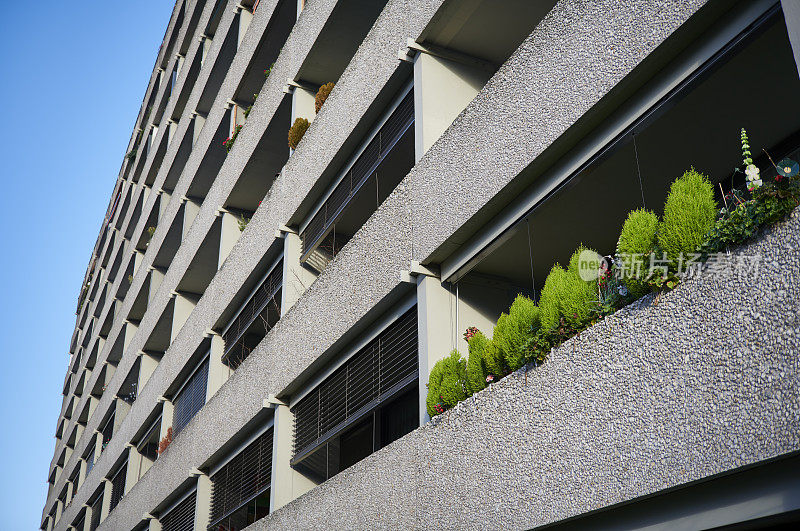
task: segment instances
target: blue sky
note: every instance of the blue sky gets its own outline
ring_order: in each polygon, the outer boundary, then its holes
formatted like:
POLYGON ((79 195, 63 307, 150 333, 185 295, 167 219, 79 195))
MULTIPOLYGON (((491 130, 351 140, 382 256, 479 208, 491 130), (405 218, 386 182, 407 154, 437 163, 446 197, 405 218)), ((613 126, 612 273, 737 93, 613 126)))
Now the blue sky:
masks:
POLYGON ((0 161, 0 218, 2 222, 0 236, 2 292, 0 346, 4 369, 0 370, 0 404, 3 426, 0 430, 0 455, 5 468, 0 476, 0 489, 4 529, 37 530, 46 493, 47 468, 52 457, 57 416, 61 406, 61 389, 69 358, 68 345, 74 326, 78 293, 173 6, 172 0, 138 0, 131 2, 41 0, 36 2, 0 0, 0 161))

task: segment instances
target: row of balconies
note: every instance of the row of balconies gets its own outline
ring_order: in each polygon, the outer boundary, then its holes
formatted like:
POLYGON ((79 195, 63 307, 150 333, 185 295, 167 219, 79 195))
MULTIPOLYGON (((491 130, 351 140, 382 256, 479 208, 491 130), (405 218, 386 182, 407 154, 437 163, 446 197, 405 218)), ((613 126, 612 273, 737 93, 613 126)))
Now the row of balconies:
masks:
MULTIPOLYGON (((225 152, 218 148, 245 120, 244 111, 254 101, 234 99, 214 135, 168 229, 162 237, 134 297, 127 297, 133 278, 138 278, 151 240, 166 212, 223 80, 253 15, 241 9, 233 19, 238 31, 229 31, 198 101, 197 109, 169 167, 160 170, 179 125, 171 121, 159 138, 157 123, 150 127, 141 149, 127 166, 115 200, 114 217, 100 243, 106 245, 87 299, 91 302, 79 314, 79 331, 73 340, 74 357, 64 390, 73 389, 57 431, 59 441, 96 367, 101 352, 108 350, 103 366, 51 473, 51 490, 77 444, 148 310, 225 160, 225 152), (133 300, 112 346, 104 345, 129 300, 133 300), (166 174, 155 199, 148 202, 158 175, 166 174), (153 227, 154 231, 141 231, 134 247, 134 228, 153 227), (121 278, 117 278, 126 254, 130 257, 121 278), (153 204, 143 224, 147 203, 153 204), (115 285, 117 294, 106 304, 115 285), (91 350, 84 362, 81 355, 91 350)), ((456 54, 411 47, 404 58, 414 63, 413 80, 393 96, 354 146, 349 162, 331 170, 327 191, 320 190, 293 219, 301 235, 290 229, 282 233, 283 248, 274 253, 282 271, 280 287, 270 292, 268 304, 255 308, 232 346, 221 341, 247 305, 257 297, 244 288, 221 317, 209 338, 214 368, 208 372, 207 393, 211 396, 366 220, 489 78, 496 65, 486 60, 465 61, 456 54), (370 177, 381 173, 381 181, 370 177)), ((240 222, 253 214, 272 181, 263 177, 278 173, 290 154, 282 144, 288 125, 302 114, 311 115, 315 89, 325 80, 338 79, 362 39, 344 44, 336 57, 325 64, 341 64, 341 70, 333 76, 314 70, 327 51, 313 46, 307 58, 309 81, 299 76, 285 90, 292 95, 290 106, 281 104, 230 194, 154 326, 104 416, 103 427, 112 434, 174 339, 241 234, 240 222)), ((98 457, 106 435, 95 434, 95 442, 70 475, 54 514, 58 516, 98 457)), ((165 423, 167 406, 174 407, 174 397, 157 405, 150 416, 160 418, 159 427, 147 429, 146 446, 164 438, 173 422, 165 423)), ((127 460, 124 494, 152 464, 148 448, 135 461, 127 460)), ((203 42, 200 68, 210 49, 209 25, 203 42)), ((247 285, 271 272, 254 271, 247 285)), ((249 71, 239 87, 255 82, 249 71)), ((269 57, 261 45, 254 56, 269 57)), ((260 66, 251 61, 251 70, 261 75, 260 66)), ((506 44, 508 55, 519 44, 506 44)), ((362 29, 366 32, 373 22, 368 20, 362 29)), ((280 7, 273 17, 282 17, 280 7)))

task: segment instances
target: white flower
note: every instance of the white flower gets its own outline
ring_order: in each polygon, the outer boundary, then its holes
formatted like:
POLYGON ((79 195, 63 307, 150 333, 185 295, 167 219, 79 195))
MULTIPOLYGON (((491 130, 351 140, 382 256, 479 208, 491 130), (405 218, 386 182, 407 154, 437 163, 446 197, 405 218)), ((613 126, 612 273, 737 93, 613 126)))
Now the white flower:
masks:
POLYGON ((760 171, 755 165, 751 164, 746 167, 745 172, 749 181, 753 181, 757 180, 759 175, 760 171))
POLYGON ((760 187, 763 183, 764 182, 760 179, 756 180, 753 180, 749 181, 748 186, 748 191, 752 191, 760 187))

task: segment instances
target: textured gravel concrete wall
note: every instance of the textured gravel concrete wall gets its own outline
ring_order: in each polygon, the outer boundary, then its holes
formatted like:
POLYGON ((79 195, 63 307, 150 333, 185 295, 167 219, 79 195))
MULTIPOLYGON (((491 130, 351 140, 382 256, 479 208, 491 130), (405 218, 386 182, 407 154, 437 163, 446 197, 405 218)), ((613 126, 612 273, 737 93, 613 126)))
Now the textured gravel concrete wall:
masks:
POLYGON ((549 523, 800 449, 800 262, 800 210, 790 220, 776 227, 755 243, 738 250, 735 254, 761 254, 763 259, 758 278, 707 276, 686 282, 656 301, 650 296, 618 312, 555 350, 543 366, 515 373, 457 406, 447 413, 369 457, 249 528, 254 529, 289 529, 416 528, 443 529, 528 528, 549 523))

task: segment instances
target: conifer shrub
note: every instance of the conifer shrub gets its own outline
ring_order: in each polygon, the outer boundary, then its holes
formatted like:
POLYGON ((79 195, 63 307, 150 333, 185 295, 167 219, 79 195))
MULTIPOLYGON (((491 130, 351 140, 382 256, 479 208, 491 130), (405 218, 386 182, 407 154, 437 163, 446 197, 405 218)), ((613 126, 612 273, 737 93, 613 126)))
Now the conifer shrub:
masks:
POLYGON ((579 256, 586 248, 581 245, 573 254, 566 270, 557 263, 551 269, 541 293, 539 309, 541 328, 548 330, 555 330, 562 322, 571 327, 577 329, 583 327, 596 312, 598 307, 597 280, 586 281, 581 278, 578 272, 579 256))
POLYGON ((493 340, 487 338, 486 343, 482 351, 482 356, 487 373, 487 375, 491 374, 496 379, 502 378, 510 372, 502 355, 493 340))
POLYGON ((632 297, 638 298, 646 294, 650 289, 645 279, 645 268, 648 264, 649 256, 654 250, 659 221, 655 213, 644 209, 638 209, 629 213, 623 225, 618 241, 616 251, 626 275, 623 281, 632 297), (636 268, 635 261, 640 261, 639 278, 635 277, 636 268))
POLYGON ((714 226, 718 208, 714 196, 712 184, 703 174, 696 172, 693 168, 672 183, 665 205, 663 218, 658 228, 657 242, 660 248, 672 262, 676 262, 682 252, 684 257, 696 252, 714 226))
POLYGON ((469 352, 466 368, 466 376, 467 390, 471 395, 485 388, 487 384, 486 379, 489 373, 484 360, 484 352, 490 340, 479 331, 468 340, 469 352))
POLYGON ((316 94, 315 99, 315 109, 316 113, 318 113, 335 85, 332 81, 321 86, 316 94))
POLYGON ((309 121, 304 118, 297 118, 289 130, 288 135, 288 144, 291 149, 296 149, 302 138, 309 127, 309 121))
POLYGON ((494 329, 493 340, 509 371, 517 370, 525 364, 527 348, 535 332, 539 327, 539 310, 532 300, 522 295, 518 295, 511 306, 508 314, 502 313, 494 329))
POLYGON ((445 410, 453 407, 459 402, 467 398, 466 388, 466 362, 457 350, 453 350, 448 357, 437 361, 430 373, 426 403, 427 411, 431 417, 441 413, 445 410))

